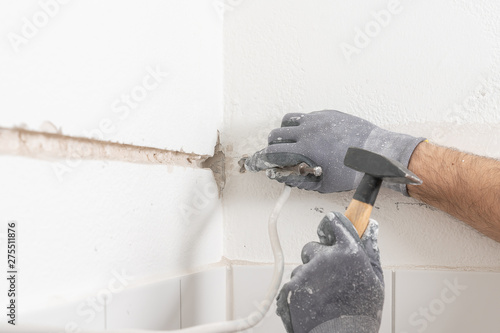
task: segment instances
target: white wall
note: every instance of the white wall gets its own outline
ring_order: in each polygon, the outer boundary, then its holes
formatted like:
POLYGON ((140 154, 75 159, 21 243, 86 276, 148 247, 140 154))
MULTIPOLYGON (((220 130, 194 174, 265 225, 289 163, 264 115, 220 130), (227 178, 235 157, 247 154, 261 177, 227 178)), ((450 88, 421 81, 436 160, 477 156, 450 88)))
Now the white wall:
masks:
MULTIPOLYGON (((199 154, 212 154, 219 129, 227 159, 227 182, 222 201, 214 194, 215 184, 210 171, 116 161, 46 160, 0 155, 1 223, 16 219, 19 223, 21 313, 32 322, 65 326, 72 319, 86 328, 125 327, 167 329, 245 315, 261 297, 248 283, 265 291, 270 275, 272 257, 267 234, 267 220, 282 186, 259 174, 238 174, 238 158, 265 147, 269 131, 278 126, 284 113, 336 109, 363 117, 387 129, 428 137, 433 142, 499 158, 500 116, 497 105, 500 95, 499 27, 500 4, 493 1, 440 0, 431 2, 359 1, 212 0, 80 1, 47 0, 0 3, 0 127, 18 127, 163 149, 181 149, 199 154), (117 273, 125 271, 132 279, 90 323, 76 310, 90 298, 102 299, 117 273), (345 56, 347 47, 358 48, 351 56, 345 56), (357 32, 368 29, 369 39, 357 32), (194 275, 178 276, 202 270, 194 275)), ((416 330, 407 326, 407 317, 421 305, 434 300, 446 281, 458 278, 472 291, 450 307, 429 332, 443 331, 443 322, 457 326, 474 305, 487 298, 487 309, 500 309, 497 295, 487 291, 498 284, 498 274, 466 273, 454 271, 500 271, 500 245, 446 214, 382 188, 373 216, 381 223, 380 244, 388 286, 383 332, 416 330), (426 269, 420 275, 407 268, 426 269)), ((300 248, 316 237, 317 224, 328 210, 345 211, 353 193, 323 195, 294 190, 278 224, 289 272, 300 260, 300 248)), ((279 319, 272 313, 257 331, 282 330, 279 319)), ((499 326, 489 316, 483 331, 499 326)), ((0 290, 6 290, 5 280, 0 280, 0 290)), ((6 239, 0 230, 0 244, 6 239)))
MULTIPOLYGON (((287 112, 307 112, 325 109, 336 109, 365 118, 385 128, 426 137, 433 142, 488 156, 500 157, 499 139, 500 115, 497 102, 500 98, 499 23, 500 4, 493 1, 482 1, 469 4, 464 1, 352 1, 243 1, 226 15, 224 31, 225 63, 225 122, 223 142, 233 147, 230 155, 235 161, 243 154, 248 154, 266 146, 268 131, 279 126, 281 117, 287 112), (362 41, 357 30, 371 29, 369 41, 362 41), (347 58, 343 49, 348 43, 359 50, 347 58), (394 13, 380 25, 375 18, 390 10, 394 13)), ((500 245, 446 214, 384 188, 380 194, 373 215, 380 223, 380 243, 383 265, 387 267, 454 267, 472 269, 500 270, 500 245)), ((233 169, 228 181, 224 197, 225 253, 228 258, 258 262, 271 262, 272 258, 265 234, 267 219, 281 186, 269 180, 262 174, 239 174, 233 169)), ((299 263, 301 245, 316 238, 316 228, 324 213, 331 210, 345 211, 353 193, 323 195, 294 190, 283 214, 280 227, 287 262, 299 263)))
POLYGON ((193 151, 200 154, 212 154, 222 113, 222 18, 208 1, 151 0, 141 3, 134 1, 84 1, 42 0, 38 1, 4 1, 0 6, 0 71, 2 78, 0 82, 2 118, 2 126, 26 126, 37 131, 45 121, 49 121, 64 134, 89 137, 153 147, 193 151))
MULTIPOLYGON (((96 138, 108 141, 212 155, 222 121, 222 20, 218 12, 207 1, 158 0, 136 1, 41 1, 4 1, 0 3, 0 127, 9 128, 17 126, 33 130, 96 138)), ((125 272, 134 278, 134 284, 189 272, 219 261, 222 255, 222 212, 211 170, 187 169, 161 165, 137 164, 115 161, 80 161, 76 155, 67 160, 44 160, 7 156, 0 156, 1 233, 3 237, 7 221, 14 220, 19 222, 20 305, 23 312, 50 307, 90 295, 94 296, 114 278, 113 272, 125 272)), ((6 290, 6 280, 1 279, 0 288, 6 290)), ((11 144, 3 137, 2 144, 11 144)))

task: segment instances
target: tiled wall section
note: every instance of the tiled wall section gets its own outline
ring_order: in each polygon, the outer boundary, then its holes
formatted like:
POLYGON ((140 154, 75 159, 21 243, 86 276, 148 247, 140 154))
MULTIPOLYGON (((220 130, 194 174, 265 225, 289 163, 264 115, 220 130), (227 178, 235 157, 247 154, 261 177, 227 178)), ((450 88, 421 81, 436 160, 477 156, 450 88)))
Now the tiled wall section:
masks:
POLYGON ((92 295, 78 301, 40 311, 21 313, 19 317, 19 324, 38 325, 48 326, 56 328, 56 332, 61 332, 65 329, 131 329, 172 330, 206 323, 222 321, 226 320, 226 267, 218 267, 198 273, 142 285, 132 285, 111 295, 103 305, 98 297, 92 295))
POLYGON ((500 273, 459 272, 447 271, 397 271, 395 285, 395 333, 433 332, 458 332, 462 333, 475 332, 489 333, 500 332, 500 273))
POLYGON ((210 270, 186 276, 181 279, 181 323, 182 327, 188 327, 213 322, 224 321, 226 318, 226 292, 227 288, 226 277, 227 276, 225 266, 214 270, 210 270))
MULTIPOLYGON (((234 318, 242 318, 246 316, 251 312, 255 310, 255 306, 264 298, 273 275, 273 266, 233 266, 233 296, 234 318)), ((391 333, 392 323, 391 319, 392 315, 392 271, 384 271, 386 287, 386 292, 382 323, 380 333, 391 333)), ((276 314, 276 305, 274 302, 266 317, 252 332, 257 333, 278 332, 286 333, 280 318, 276 314)), ((289 281, 290 275, 295 266, 287 266, 283 278, 283 283, 289 281)))
MULTIPOLYGON (((21 323, 50 325, 61 328, 71 325, 81 328, 98 328, 117 329, 126 328, 168 330, 224 320, 229 306, 234 319, 243 318, 255 310, 257 305, 264 297, 273 273, 273 267, 269 265, 262 266, 236 265, 229 272, 224 266, 181 277, 140 286, 132 286, 115 295, 108 301, 106 309, 92 311, 90 307, 82 307, 89 299, 59 307, 21 316, 21 323), (232 291, 227 292, 227 284, 232 285, 232 291), (232 280, 226 279, 232 276, 232 280)), ((477 272, 384 270, 386 285, 386 297, 381 327, 379 333, 411 333, 416 332, 439 333, 448 332, 461 333, 480 332, 489 333, 497 332, 500 325, 500 287, 500 273, 481 273, 477 272)), ((254 333, 285 333, 280 318, 275 315, 276 307, 274 303, 264 321, 250 331, 254 333)), ((288 281, 293 267, 288 265, 285 269, 284 282, 288 281)))

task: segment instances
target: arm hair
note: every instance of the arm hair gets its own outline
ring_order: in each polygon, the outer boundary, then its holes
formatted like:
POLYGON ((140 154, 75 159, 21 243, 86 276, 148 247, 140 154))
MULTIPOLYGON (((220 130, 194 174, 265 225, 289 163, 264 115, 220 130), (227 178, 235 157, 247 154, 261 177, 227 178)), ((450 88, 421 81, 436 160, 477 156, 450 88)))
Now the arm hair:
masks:
POLYGON ((413 197, 442 210, 463 221, 490 238, 500 242, 500 161, 478 156, 431 144, 423 141, 415 150, 409 162, 409 168, 423 180, 423 184, 419 186, 408 186, 408 193, 413 197))

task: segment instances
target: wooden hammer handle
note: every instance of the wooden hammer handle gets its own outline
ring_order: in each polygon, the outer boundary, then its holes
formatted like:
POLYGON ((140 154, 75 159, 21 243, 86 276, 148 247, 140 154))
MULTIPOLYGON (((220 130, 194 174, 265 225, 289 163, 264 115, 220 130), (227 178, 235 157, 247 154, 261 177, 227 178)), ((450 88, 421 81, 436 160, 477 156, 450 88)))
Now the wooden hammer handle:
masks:
POLYGON ((368 225, 370 216, 373 208, 373 206, 367 203, 362 202, 355 199, 352 199, 345 213, 346 217, 351 221, 357 231, 360 238, 361 238, 366 229, 368 225))

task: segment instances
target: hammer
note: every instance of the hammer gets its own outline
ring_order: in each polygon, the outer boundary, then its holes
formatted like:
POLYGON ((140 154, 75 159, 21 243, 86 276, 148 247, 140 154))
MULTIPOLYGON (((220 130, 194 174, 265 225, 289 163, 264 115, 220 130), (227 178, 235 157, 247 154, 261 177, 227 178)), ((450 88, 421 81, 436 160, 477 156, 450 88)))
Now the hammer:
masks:
POLYGON ((364 149, 354 147, 350 147, 347 151, 344 161, 344 165, 357 171, 365 173, 345 213, 346 217, 352 222, 360 237, 362 236, 367 227, 372 210, 381 185, 383 181, 394 183, 416 185, 422 185, 422 180, 406 168, 399 162, 364 149))

